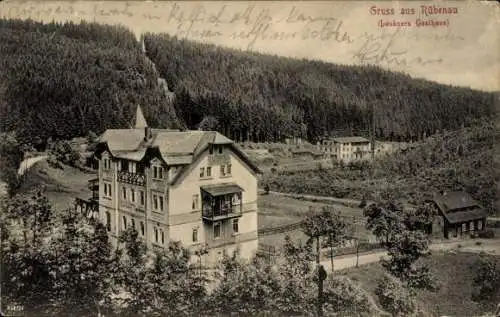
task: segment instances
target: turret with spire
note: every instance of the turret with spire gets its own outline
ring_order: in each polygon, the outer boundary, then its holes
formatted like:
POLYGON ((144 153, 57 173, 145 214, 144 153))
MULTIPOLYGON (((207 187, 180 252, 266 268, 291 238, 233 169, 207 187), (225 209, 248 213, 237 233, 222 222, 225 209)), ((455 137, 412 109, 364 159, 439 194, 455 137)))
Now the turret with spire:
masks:
POLYGON ((151 132, 150 128, 149 128, 141 109, 140 105, 138 106, 137 107, 136 114, 135 129, 144 129, 145 133, 144 138, 145 140, 149 140, 151 137, 151 132))

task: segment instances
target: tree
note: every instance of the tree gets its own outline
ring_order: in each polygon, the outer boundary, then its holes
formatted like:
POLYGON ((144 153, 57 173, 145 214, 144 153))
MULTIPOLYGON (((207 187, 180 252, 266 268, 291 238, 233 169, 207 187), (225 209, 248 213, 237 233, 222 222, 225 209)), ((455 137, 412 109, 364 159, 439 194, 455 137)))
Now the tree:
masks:
POLYGON ((402 208, 392 201, 380 201, 382 202, 373 203, 364 208, 364 215, 367 219, 366 224, 366 228, 372 231, 375 236, 379 239, 384 247, 390 248, 395 240, 397 235, 404 230, 402 211, 402 208))
POLYGON ((280 293, 280 282, 278 273, 269 265, 263 260, 256 257, 249 263, 237 258, 235 254, 231 256, 225 255, 221 262, 222 275, 216 288, 210 296, 208 307, 211 316, 226 316, 232 313, 236 313, 240 316, 271 316, 278 311, 277 306, 277 299, 280 293))
POLYGON ((205 116, 198 126, 198 129, 204 131, 217 131, 219 128, 219 122, 217 118, 213 116, 205 116))
POLYGON ((339 214, 330 206, 323 206, 321 213, 316 213, 306 217, 302 224, 302 231, 308 236, 310 241, 316 240, 316 257, 318 280, 317 278, 318 286, 318 314, 322 316, 323 297, 322 293, 323 281, 326 276, 324 269, 320 264, 321 250, 321 245, 320 243, 321 239, 326 237, 331 248, 331 252, 332 270, 333 268, 333 246, 341 242, 345 238, 347 226, 341 219, 339 214))
POLYGON ((472 299, 477 302, 481 303, 485 308, 490 309, 494 308, 494 303, 500 303, 500 265, 497 259, 484 254, 482 254, 476 262, 471 266, 471 270, 474 272, 474 276, 472 284, 473 292, 472 299))
POLYGON ((12 132, 7 133, 0 133, 0 182, 6 182, 9 196, 13 196, 18 193, 18 191, 21 185, 21 181, 18 176, 17 172, 21 162, 22 162, 24 155, 17 137, 16 133, 12 132))
POLYGON ((112 252, 104 225, 99 222, 92 222, 81 213, 69 208, 61 217, 61 225, 54 228, 51 238, 47 246, 47 250, 52 256, 50 269, 54 279, 54 290, 62 314, 86 315, 100 313, 102 309, 110 308, 113 289, 113 272, 118 259, 112 252))
POLYGON ((428 248, 430 242, 427 235, 420 231, 412 231, 406 230, 394 236, 395 239, 388 250, 389 260, 383 259, 382 264, 385 269, 396 277, 400 279, 410 288, 421 288, 433 290, 436 286, 433 281, 433 277, 427 265, 419 260, 424 257, 430 255, 428 248))

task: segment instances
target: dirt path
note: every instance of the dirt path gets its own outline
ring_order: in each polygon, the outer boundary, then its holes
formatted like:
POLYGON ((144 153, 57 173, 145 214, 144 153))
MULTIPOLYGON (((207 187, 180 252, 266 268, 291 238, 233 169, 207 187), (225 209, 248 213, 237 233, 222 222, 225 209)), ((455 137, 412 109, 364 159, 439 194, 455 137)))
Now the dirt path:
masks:
MULTIPOLYGON (((483 252, 494 255, 500 255, 500 239, 470 239, 472 240, 442 241, 432 243, 429 248, 432 251, 442 251, 471 252, 478 253, 483 252)), ((356 255, 347 255, 334 258, 333 264, 335 271, 353 267, 355 267, 357 260, 359 266, 377 262, 379 262, 381 258, 387 256, 387 251, 381 251, 377 252, 365 253, 359 255, 358 261, 356 255)), ((331 260, 324 260, 320 262, 328 272, 331 272, 331 260)))
POLYGON ((44 156, 40 156, 28 158, 22 161, 18 170, 18 175, 22 175, 30 168, 35 164, 40 161, 44 160, 48 158, 48 155, 42 155, 44 156))

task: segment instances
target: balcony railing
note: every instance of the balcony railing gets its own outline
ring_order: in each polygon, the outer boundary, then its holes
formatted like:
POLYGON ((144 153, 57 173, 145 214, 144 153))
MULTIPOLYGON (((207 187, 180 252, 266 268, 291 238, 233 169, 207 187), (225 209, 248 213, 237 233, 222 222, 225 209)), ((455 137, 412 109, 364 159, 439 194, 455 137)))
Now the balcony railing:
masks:
POLYGON ((119 171, 117 177, 119 182, 127 183, 137 185, 144 186, 145 184, 145 174, 133 173, 126 171, 119 171))
POLYGON ((203 208, 203 212, 202 215, 203 219, 210 221, 216 221, 231 218, 237 217, 241 216, 242 212, 242 206, 243 205, 239 204, 237 205, 233 205, 226 208, 211 207, 207 207, 203 208))

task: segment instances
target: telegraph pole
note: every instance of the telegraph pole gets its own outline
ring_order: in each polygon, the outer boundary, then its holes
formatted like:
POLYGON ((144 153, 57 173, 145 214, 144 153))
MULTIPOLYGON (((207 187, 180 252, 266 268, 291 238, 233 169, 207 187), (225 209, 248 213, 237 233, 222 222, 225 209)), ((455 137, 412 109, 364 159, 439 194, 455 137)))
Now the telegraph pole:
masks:
POLYGON ((374 161, 375 155, 375 107, 373 103, 372 104, 372 122, 371 127, 372 125, 371 142, 371 147, 372 161, 374 161))

